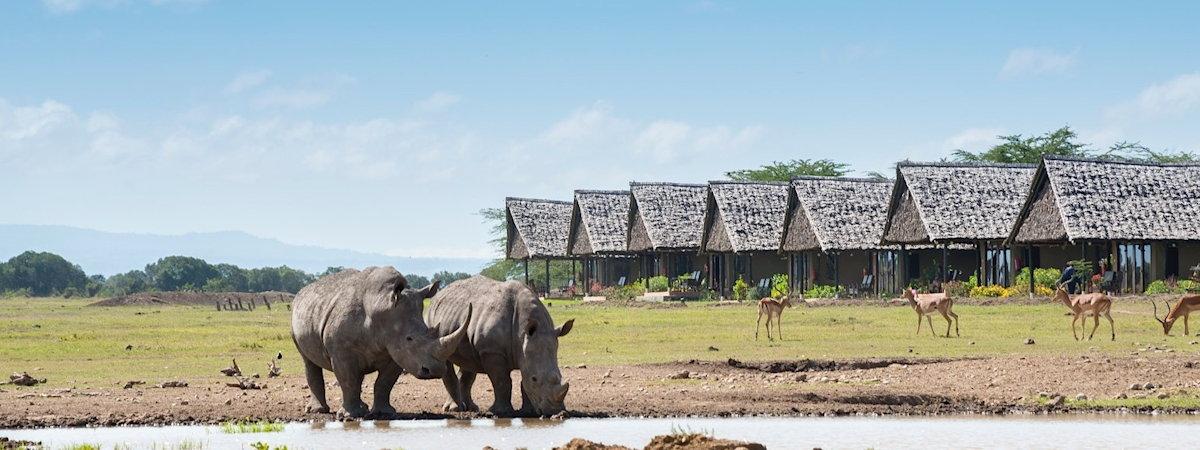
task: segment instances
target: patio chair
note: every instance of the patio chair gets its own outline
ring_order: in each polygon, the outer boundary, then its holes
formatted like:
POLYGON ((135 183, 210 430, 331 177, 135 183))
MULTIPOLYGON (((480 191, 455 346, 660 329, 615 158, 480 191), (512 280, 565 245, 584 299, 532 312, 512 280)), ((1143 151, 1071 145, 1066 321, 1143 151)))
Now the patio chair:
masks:
POLYGON ((623 276, 621 277, 620 277, 617 283, 617 286, 622 286, 622 287, 626 285, 626 278, 627 277, 623 276))
POLYGON ((1101 279, 1100 289, 1106 293, 1115 292, 1118 290, 1118 276, 1117 272, 1113 270, 1108 270, 1101 279))
POLYGON ((870 292, 872 287, 873 281, 873 274, 866 274, 863 278, 859 287, 859 292, 870 292))

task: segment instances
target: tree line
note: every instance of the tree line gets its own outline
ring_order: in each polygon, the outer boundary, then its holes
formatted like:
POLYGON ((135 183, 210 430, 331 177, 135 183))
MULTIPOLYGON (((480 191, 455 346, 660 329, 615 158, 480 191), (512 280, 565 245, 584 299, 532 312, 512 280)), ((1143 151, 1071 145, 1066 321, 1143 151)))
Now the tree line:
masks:
MULTIPOLYGON (((56 254, 45 252, 27 251, 0 264, 0 292, 7 296, 111 297, 144 292, 171 292, 182 291, 205 292, 256 292, 277 291, 295 293, 319 277, 344 270, 344 267, 331 267, 319 274, 312 274, 285 266, 246 269, 232 264, 211 264, 200 258, 184 256, 168 256, 149 264, 145 268, 105 277, 101 275, 88 275, 77 265, 56 254)), ((434 279, 444 284, 471 276, 467 273, 440 271, 429 277, 413 274, 405 275, 411 288, 427 287, 434 279)))

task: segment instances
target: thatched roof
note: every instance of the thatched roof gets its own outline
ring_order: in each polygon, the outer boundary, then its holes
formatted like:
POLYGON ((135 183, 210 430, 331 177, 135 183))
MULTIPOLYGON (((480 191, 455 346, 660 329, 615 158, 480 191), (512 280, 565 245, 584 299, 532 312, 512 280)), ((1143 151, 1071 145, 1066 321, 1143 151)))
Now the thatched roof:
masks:
POLYGON ((781 251, 796 251, 819 250, 827 252, 846 250, 883 249, 891 247, 880 244, 887 215, 888 204, 892 188, 892 180, 837 177, 798 177, 793 179, 788 198, 788 210, 781 251))
POLYGON ((782 238, 790 183, 768 183, 725 181, 714 181, 709 183, 709 191, 705 214, 702 247, 707 252, 735 252, 778 251, 782 238))
POLYGON ((626 241, 628 232, 630 196, 630 191, 610 191, 576 190, 574 203, 571 214, 570 233, 568 239, 568 252, 572 255, 581 255, 627 253, 626 241))
POLYGON ((572 206, 572 202, 535 199, 516 198, 508 197, 506 202, 507 242, 506 257, 512 259, 535 258, 562 258, 567 256, 567 244, 572 206))
POLYGON ((629 221, 628 249, 635 252, 646 251, 697 251, 700 246, 708 187, 702 184, 650 183, 641 183, 635 182, 630 184, 631 199, 629 221))
POLYGON ((1200 240, 1200 164, 1164 164, 1056 157, 1046 157, 1038 169, 1028 193, 1028 198, 1016 220, 1010 243, 1061 243, 1091 240, 1132 240, 1136 241, 1167 240, 1190 241, 1200 240))
POLYGON ((883 237, 884 244, 907 244, 986 241, 999 241, 1007 238, 1027 194, 1036 166, 1021 164, 931 163, 901 162, 897 167, 897 176, 890 200, 883 237))

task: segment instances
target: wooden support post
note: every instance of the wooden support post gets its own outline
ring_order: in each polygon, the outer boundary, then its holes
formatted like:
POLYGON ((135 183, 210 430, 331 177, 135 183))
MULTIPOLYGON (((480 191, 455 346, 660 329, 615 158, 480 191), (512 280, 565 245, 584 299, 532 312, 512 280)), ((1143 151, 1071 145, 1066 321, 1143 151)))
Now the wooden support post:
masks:
POLYGON ((840 298, 841 285, 840 272, 840 268, 839 259, 837 254, 829 254, 830 259, 833 263, 834 275, 834 282, 835 294, 834 298, 840 298))
POLYGON ((529 286, 529 258, 525 258, 523 261, 524 271, 524 277, 526 286, 529 286))
POLYGON ((551 288, 550 267, 550 259, 548 258, 546 259, 545 274, 545 294, 544 298, 548 299, 550 295, 551 288))
POLYGON ((1030 292, 1029 297, 1032 298, 1035 293, 1035 286, 1036 286, 1034 274, 1036 269, 1033 259, 1033 249, 1032 244, 1026 248, 1026 265, 1029 269, 1029 275, 1030 285, 1029 283, 1030 292))
POLYGON ((944 293, 944 286, 947 281, 948 267, 948 244, 943 242, 942 249, 941 279, 942 288, 944 293))

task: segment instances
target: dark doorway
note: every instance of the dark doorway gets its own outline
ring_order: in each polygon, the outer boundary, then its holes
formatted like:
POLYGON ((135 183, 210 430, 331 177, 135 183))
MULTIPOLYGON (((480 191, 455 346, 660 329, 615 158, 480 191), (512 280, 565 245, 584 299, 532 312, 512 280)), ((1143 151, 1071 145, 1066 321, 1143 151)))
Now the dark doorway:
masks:
POLYGON ((906 255, 906 277, 905 282, 920 278, 921 274, 920 260, 919 253, 913 252, 906 255))
POLYGON ((1179 250, 1177 244, 1168 244, 1165 250, 1165 260, 1164 267, 1165 271, 1164 275, 1167 279, 1172 277, 1179 278, 1179 250))

